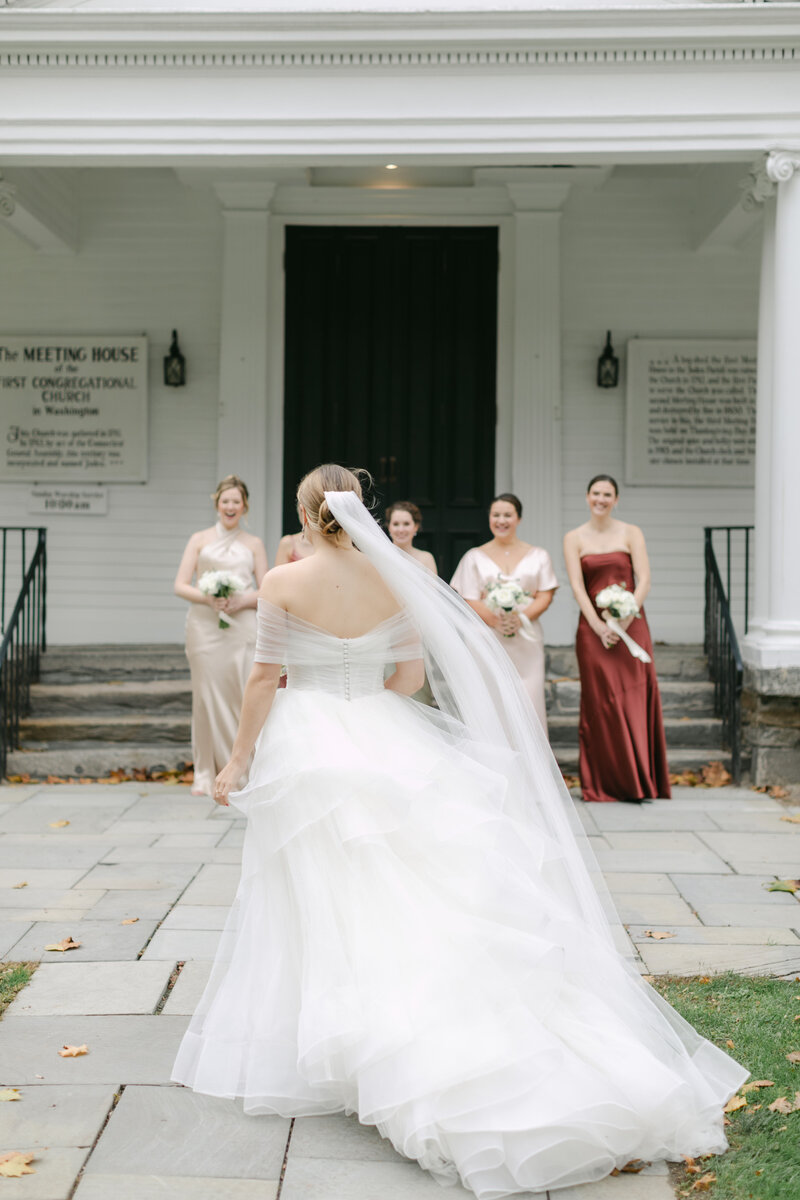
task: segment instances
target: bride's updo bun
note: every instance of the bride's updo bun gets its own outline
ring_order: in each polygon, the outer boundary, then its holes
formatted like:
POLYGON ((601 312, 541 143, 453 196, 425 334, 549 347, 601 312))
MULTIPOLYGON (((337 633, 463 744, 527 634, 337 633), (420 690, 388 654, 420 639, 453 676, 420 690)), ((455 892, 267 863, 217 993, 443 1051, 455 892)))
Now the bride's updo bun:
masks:
POLYGON ((310 527, 336 544, 340 544, 348 537, 331 512, 325 499, 325 491, 350 491, 355 493, 359 499, 363 499, 362 487, 358 475, 364 472, 355 472, 336 464, 323 464, 307 474, 300 482, 297 492, 297 501, 304 509, 310 527))

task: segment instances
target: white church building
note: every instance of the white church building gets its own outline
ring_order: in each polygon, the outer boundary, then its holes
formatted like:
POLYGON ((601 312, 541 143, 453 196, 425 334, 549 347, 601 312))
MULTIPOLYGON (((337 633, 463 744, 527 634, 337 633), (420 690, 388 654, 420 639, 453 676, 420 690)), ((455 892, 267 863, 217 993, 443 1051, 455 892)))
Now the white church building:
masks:
MULTIPOLYGON (((577 619, 560 554, 563 532, 584 520, 588 478, 607 471, 621 483, 619 516, 643 527, 653 570, 648 619, 657 642, 703 642, 705 527, 731 528, 731 597, 745 661, 750 708, 800 776, 800 3, 573 0, 0 0, 0 525, 47 525, 50 643, 180 642, 185 612, 171 585, 187 535, 213 520, 209 496, 218 478, 236 471, 251 487, 250 525, 273 556, 280 534, 295 529, 292 496, 300 474, 328 457, 372 470, 379 501, 412 498, 424 512, 424 546, 436 550, 444 574, 467 547, 487 538, 485 507, 495 492, 515 491, 525 504, 520 536, 549 549, 563 584, 543 622, 548 644, 570 643, 577 619), (174 329, 185 361, 185 386, 168 386, 163 369, 174 329), (618 385, 598 387, 598 363, 610 331, 618 385), (745 632, 743 532, 751 525, 751 600, 745 632)), ((715 535, 726 574, 728 534, 715 535)))

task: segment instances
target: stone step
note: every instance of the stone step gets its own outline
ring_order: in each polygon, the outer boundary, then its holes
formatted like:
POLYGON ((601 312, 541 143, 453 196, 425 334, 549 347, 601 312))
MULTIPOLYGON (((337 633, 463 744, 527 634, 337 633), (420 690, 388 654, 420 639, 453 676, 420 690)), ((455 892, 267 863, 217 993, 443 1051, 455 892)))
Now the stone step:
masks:
MULTIPOLYGON (((706 748, 682 748, 668 751, 669 773, 679 773, 689 770, 698 770, 712 761, 721 761, 726 770, 731 771, 731 761, 729 752, 720 750, 710 750, 706 748)), ((573 775, 578 775, 578 748, 564 745, 553 746, 554 755, 563 772, 573 775)))
MULTIPOLYGON (((95 680, 117 680, 173 678, 188 678, 188 668, 183 645, 174 643, 159 645, 95 645, 53 646, 42 656, 41 683, 89 682, 95 680)), ((658 644, 655 648, 655 662, 660 679, 707 680, 707 663, 701 646, 696 644, 658 644)), ((574 646, 546 646, 547 675, 551 678, 578 679, 578 670, 574 646)))
MULTIPOLYGON (((659 687, 664 714, 675 713, 680 715, 703 716, 714 716, 714 684, 706 680, 659 679, 659 687)), ((556 714, 578 713, 580 704, 580 684, 578 680, 566 679, 546 681, 546 688, 549 712, 556 714)))
POLYGON ((86 683, 94 681, 151 680, 158 679, 189 678, 189 668, 182 644, 144 645, 124 645, 52 646, 41 658, 40 683, 52 684, 86 683))
POLYGON ((7 772, 9 776, 28 775, 36 779, 45 779, 49 776, 68 777, 105 777, 112 771, 122 769, 129 772, 137 767, 152 770, 182 770, 192 759, 191 745, 187 744, 155 744, 145 745, 97 743, 84 745, 69 743, 51 744, 45 748, 13 751, 8 755, 7 772))
POLYGON ((191 739, 189 714, 169 714, 153 715, 143 712, 135 715, 106 714, 73 716, 61 715, 43 717, 31 716, 20 721, 20 742, 25 747, 30 743, 75 742, 83 744, 102 743, 170 744, 185 743, 191 739))
POLYGON ((105 716, 117 713, 124 715, 134 710, 146 713, 190 713, 192 696, 190 680, 180 679, 94 681, 90 683, 34 684, 31 688, 31 708, 36 717, 60 715, 101 714, 105 716))
MULTIPOLYGON (((708 755, 713 758, 721 753, 721 741, 722 723, 720 719, 712 717, 684 718, 665 716, 664 725, 668 749, 704 748, 708 755)), ((577 713, 548 716, 548 727, 550 739, 554 749, 558 746, 578 744, 578 717, 577 713)))
MULTIPOLYGON (((707 680, 708 676, 706 657, 700 644, 656 644, 654 651, 655 664, 659 679, 707 680)), ((578 669, 574 646, 546 646, 546 675, 554 679, 560 678, 578 679, 578 669)))
POLYGON ((192 738, 190 713, 168 713, 151 715, 146 711, 124 716, 117 713, 87 713, 81 716, 26 716, 19 723, 19 739, 23 746, 31 742, 79 742, 85 744, 96 742, 131 742, 146 745, 155 745, 163 743, 187 742, 192 738))

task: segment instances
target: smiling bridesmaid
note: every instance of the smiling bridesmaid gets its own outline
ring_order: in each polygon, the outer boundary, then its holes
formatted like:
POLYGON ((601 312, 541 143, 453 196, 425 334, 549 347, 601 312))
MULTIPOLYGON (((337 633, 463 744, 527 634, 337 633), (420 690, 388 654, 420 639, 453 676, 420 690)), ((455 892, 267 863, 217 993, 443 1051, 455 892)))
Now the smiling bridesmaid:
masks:
POLYGON ((194 768, 193 795, 213 795, 213 779, 229 758, 238 725, 245 687, 255 653, 257 590, 267 569, 267 556, 261 539, 240 528, 240 521, 248 510, 248 488, 237 475, 229 475, 220 482, 212 495, 217 515, 216 525, 194 533, 187 543, 175 580, 174 593, 190 603, 186 624, 186 652, 190 667, 192 686, 192 741, 194 768), (243 589, 224 599, 204 594, 195 583, 206 571, 229 570, 240 578, 243 589), (219 624, 220 611, 230 619, 224 630, 219 624))
POLYGON ((545 731, 547 727, 545 696, 545 656, 543 636, 538 619, 552 602, 558 583, 548 551, 519 539, 518 530, 522 516, 522 504, 518 497, 510 493, 503 493, 492 500, 489 510, 490 541, 467 552, 460 561, 450 584, 495 633, 517 668, 545 731), (490 609, 485 602, 488 585, 498 579, 514 580, 531 596, 524 613, 530 624, 523 626, 520 613, 498 613, 490 609))
POLYGON ((564 554, 570 583, 581 612, 576 638, 576 647, 581 685, 579 733, 579 770, 584 801, 638 801, 671 796, 660 696, 653 662, 643 663, 634 657, 607 624, 594 599, 607 585, 622 584, 634 594, 641 616, 622 619, 618 624, 653 658, 653 645, 642 605, 650 589, 650 570, 644 536, 637 526, 620 521, 613 516, 619 495, 617 482, 609 475, 596 475, 589 483, 587 493, 590 520, 565 535, 564 554))

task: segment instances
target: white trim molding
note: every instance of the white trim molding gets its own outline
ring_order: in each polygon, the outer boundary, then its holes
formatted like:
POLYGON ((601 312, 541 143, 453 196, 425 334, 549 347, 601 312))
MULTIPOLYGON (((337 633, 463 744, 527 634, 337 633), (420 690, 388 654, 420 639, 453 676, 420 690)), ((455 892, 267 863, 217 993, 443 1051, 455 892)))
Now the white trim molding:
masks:
POLYGON ((576 49, 527 48, 402 50, 398 49, 333 50, 329 49, 238 50, 148 50, 105 48, 96 50, 34 49, 0 51, 0 69, 19 69, 44 71, 145 70, 304 70, 315 71, 341 68, 367 71, 401 69, 427 70, 546 67, 571 68, 663 65, 721 67, 750 63, 789 66, 800 61, 800 40, 792 44, 734 47, 635 47, 625 46, 576 49))
POLYGON ((0 13, 0 160, 6 165, 228 165, 268 159, 271 166, 395 160, 489 165, 658 161, 747 161, 766 150, 800 142, 800 96, 796 84, 800 50, 800 6, 727 4, 613 9, 566 7, 561 11, 270 12, 152 12, 143 17, 131 11, 20 9, 0 13))
POLYGON ((766 175, 773 184, 778 184, 790 181, 796 171, 800 166, 800 150, 782 151, 772 151, 766 156, 765 167, 766 175))

